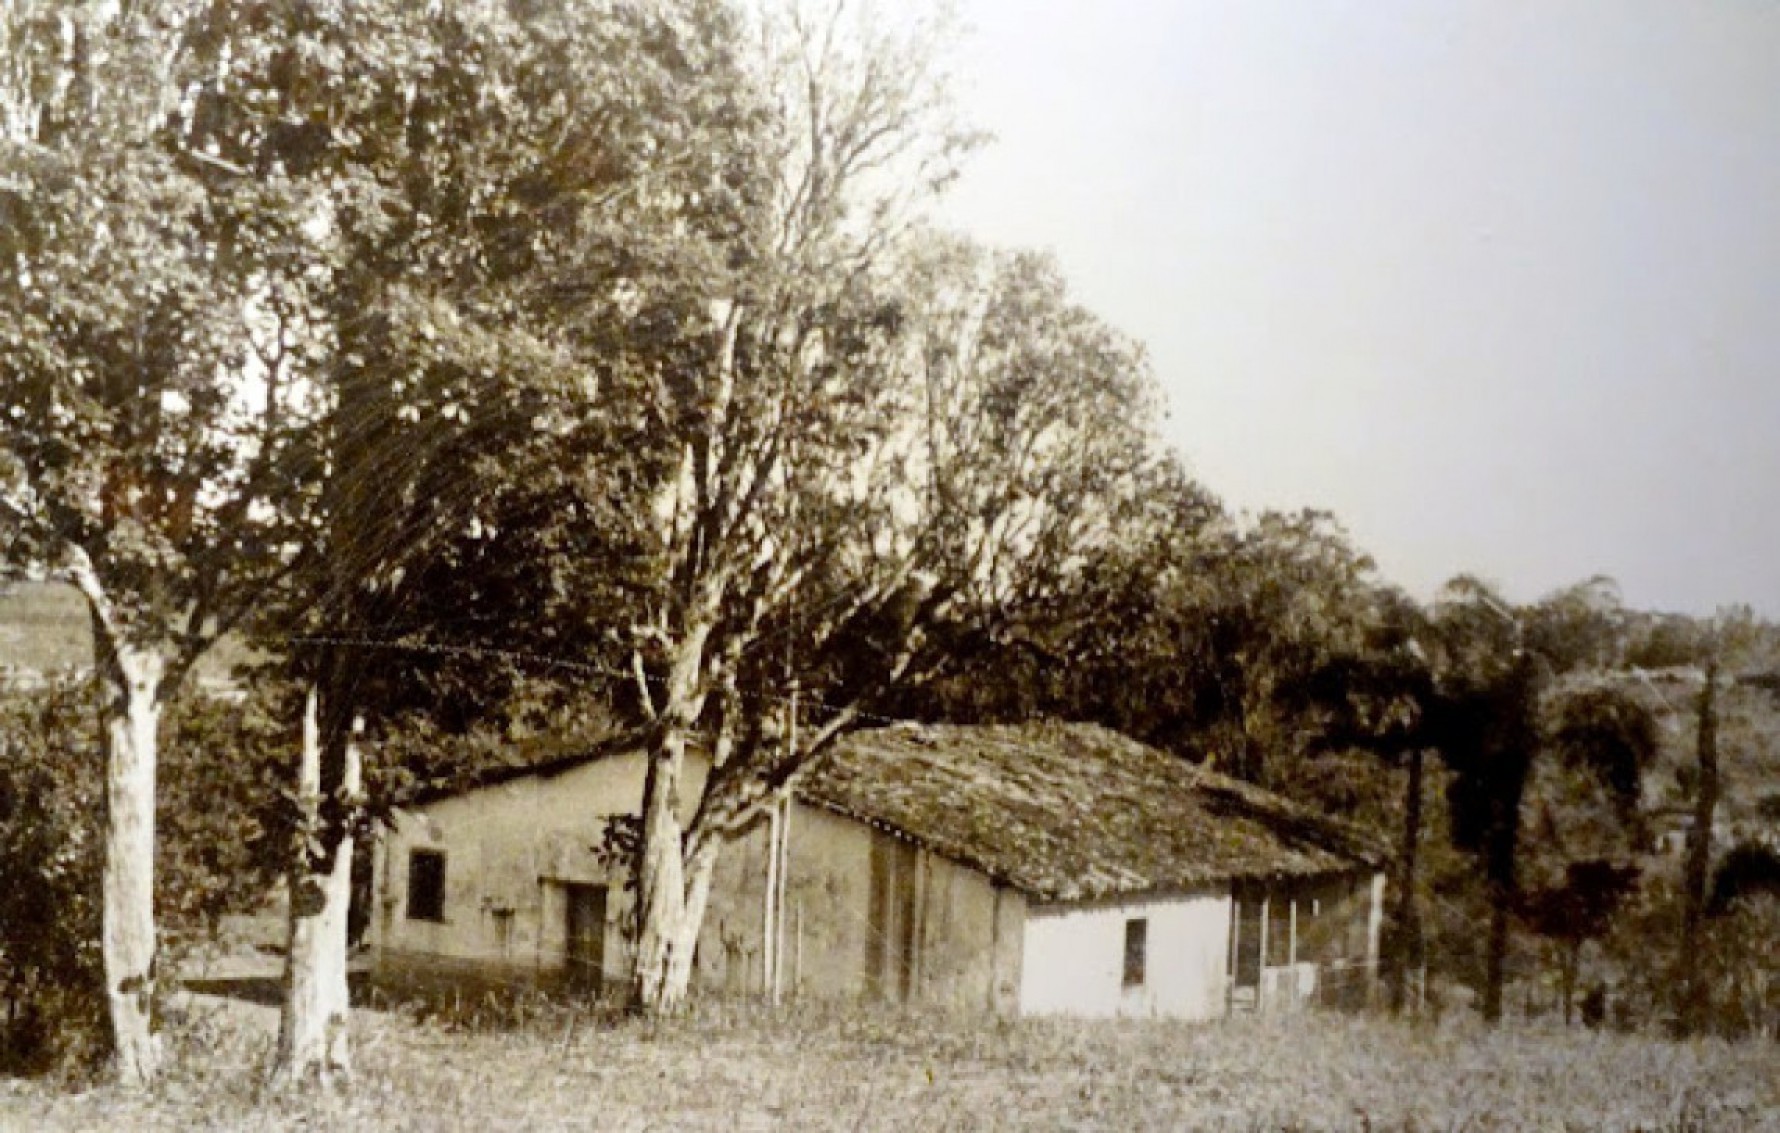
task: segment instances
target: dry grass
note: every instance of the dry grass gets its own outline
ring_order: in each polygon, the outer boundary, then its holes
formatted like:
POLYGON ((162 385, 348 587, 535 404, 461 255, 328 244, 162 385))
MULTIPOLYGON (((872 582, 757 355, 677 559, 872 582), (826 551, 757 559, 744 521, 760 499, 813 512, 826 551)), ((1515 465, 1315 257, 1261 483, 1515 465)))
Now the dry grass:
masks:
POLYGON ((1402 1025, 1379 1019, 1322 1016, 1294 1021, 1238 1020, 1210 1025, 1030 1022, 998 1024, 906 1015, 828 1014, 806 1009, 774 1016, 746 1007, 706 1007, 693 1018, 658 1025, 608 1019, 535 1004, 500 1019, 415 1020, 410 1013, 361 1011, 355 1019, 357 1082, 338 1096, 295 1099, 261 1096, 254 1071, 271 1043, 265 1017, 239 1006, 201 1008, 174 1037, 181 1064, 152 1099, 101 1088, 75 1094, 43 1084, 0 1083, 0 1129, 117 1129, 561 1130, 849 1129, 869 1130, 1068 1129, 1683 1130, 1780 1128, 1780 1056, 1772 1045, 1681 1044, 1577 1031, 1499 1033, 1402 1025))

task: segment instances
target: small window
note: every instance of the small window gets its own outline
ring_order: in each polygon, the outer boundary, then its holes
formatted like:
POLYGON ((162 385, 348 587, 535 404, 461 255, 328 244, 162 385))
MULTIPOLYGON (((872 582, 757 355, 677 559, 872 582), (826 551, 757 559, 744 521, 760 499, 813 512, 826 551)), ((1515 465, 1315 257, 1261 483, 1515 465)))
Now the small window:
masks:
POLYGON ((445 854, 439 851, 416 849, 410 852, 408 876, 408 892, 406 914, 408 919, 440 922, 444 920, 445 873, 445 854))
POLYGON ((1123 987, 1142 987, 1146 980, 1147 954, 1147 918, 1134 918, 1126 921, 1125 930, 1123 976, 1123 987))

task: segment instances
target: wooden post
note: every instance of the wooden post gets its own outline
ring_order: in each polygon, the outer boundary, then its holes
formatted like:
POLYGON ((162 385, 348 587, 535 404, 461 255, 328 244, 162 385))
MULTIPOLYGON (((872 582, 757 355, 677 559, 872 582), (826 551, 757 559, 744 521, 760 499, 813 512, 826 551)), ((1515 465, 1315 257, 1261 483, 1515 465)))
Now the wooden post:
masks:
POLYGON ((1235 886, 1232 886, 1232 906, 1229 959, 1226 997, 1227 1001, 1227 1014, 1233 1013, 1240 972, 1240 955, 1241 935, 1240 928, 1242 901, 1235 886))
POLYGON ((768 809, 768 841, 765 879, 764 883, 761 946, 763 995, 771 1002, 775 1000, 775 979, 777 931, 777 908, 780 823, 780 812, 776 802, 768 809))
POLYGON ((1298 1000, 1297 951, 1297 902, 1294 895, 1289 901, 1288 973, 1290 984, 1290 1000, 1295 1008, 1298 1000))
POLYGON ((1369 892, 1370 905, 1367 928, 1367 951, 1364 971, 1366 981, 1366 1001, 1369 1006, 1376 1002, 1380 944, 1382 932, 1386 879, 1384 873, 1377 873, 1372 879, 1369 892))
POLYGON ((1266 972, 1267 968, 1270 907, 1270 894, 1262 898, 1259 937, 1258 978, 1256 1000, 1257 1014, 1264 1013, 1265 1000, 1266 972))
POLYGON ((784 915, 788 885, 789 843, 791 828, 792 803, 788 793, 776 807, 777 829, 776 864, 773 873, 776 890, 773 900, 775 915, 770 994, 771 1001, 776 1007, 782 999, 785 964, 784 915))

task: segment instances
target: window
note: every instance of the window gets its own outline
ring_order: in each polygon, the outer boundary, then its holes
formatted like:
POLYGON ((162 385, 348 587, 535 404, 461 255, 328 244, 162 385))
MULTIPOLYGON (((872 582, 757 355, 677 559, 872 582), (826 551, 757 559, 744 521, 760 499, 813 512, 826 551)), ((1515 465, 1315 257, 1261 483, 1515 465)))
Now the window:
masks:
POLYGON ((408 875, 408 889, 406 913, 408 919, 442 922, 444 918, 445 874, 445 856, 443 851, 416 849, 410 852, 408 875))
POLYGON ((1143 987, 1146 979, 1147 953, 1147 918, 1134 918, 1126 921, 1125 928, 1123 975, 1123 987, 1143 987))

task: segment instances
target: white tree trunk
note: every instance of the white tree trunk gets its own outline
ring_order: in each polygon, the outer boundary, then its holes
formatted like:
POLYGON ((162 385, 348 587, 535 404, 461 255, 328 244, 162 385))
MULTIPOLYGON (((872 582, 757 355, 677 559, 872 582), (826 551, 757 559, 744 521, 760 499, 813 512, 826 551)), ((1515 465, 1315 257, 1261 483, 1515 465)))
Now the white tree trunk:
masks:
POLYGON ((685 867, 685 895, 680 919, 670 943, 664 989, 666 1000, 676 1006, 684 1003, 689 991, 694 961, 718 855, 718 845, 713 841, 704 843, 691 856, 685 867))
POLYGON ((677 991, 671 986, 687 910, 683 864, 683 835, 678 813, 679 781, 684 762, 685 734, 681 729, 669 726, 650 753, 650 767, 645 788, 641 858, 638 865, 637 938, 631 1002, 633 1009, 652 1015, 672 1014, 683 1004, 684 986, 677 991))
POLYGON ((103 719, 106 773, 106 837, 102 882, 102 957, 118 1077, 124 1084, 148 1086, 158 1071, 158 1051, 151 1024, 155 987, 156 932, 154 911, 155 791, 160 689, 166 662, 158 652, 112 643, 103 719))
MULTIPOLYGON (((321 822, 322 794, 321 762, 322 754, 316 693, 312 688, 306 701, 297 788, 305 827, 321 840, 319 855, 313 845, 300 850, 290 875, 289 929, 284 994, 278 1043, 270 1076, 275 1084, 296 1085, 317 1081, 325 1087, 351 1074, 348 1034, 349 994, 347 977, 348 927, 354 842, 348 824, 321 822)), ((341 784, 345 797, 356 795, 360 785, 359 753, 350 740, 344 745, 341 784)))

